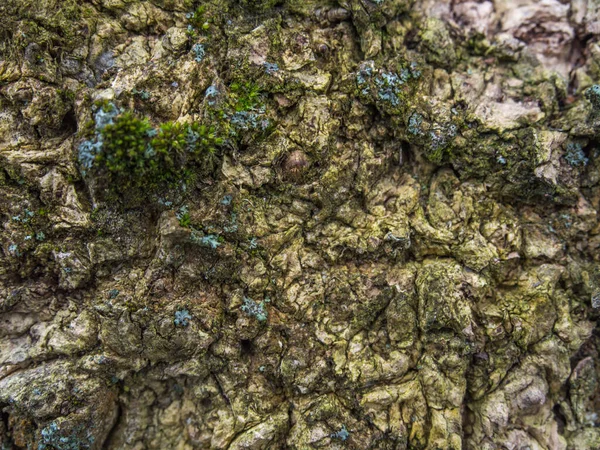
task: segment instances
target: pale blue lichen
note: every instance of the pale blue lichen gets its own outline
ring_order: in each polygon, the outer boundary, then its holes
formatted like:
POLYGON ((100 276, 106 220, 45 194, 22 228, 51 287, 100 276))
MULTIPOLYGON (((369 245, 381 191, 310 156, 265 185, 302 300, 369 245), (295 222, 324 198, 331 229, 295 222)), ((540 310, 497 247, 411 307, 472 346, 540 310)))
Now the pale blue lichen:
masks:
POLYGON ((456 136, 458 132, 458 127, 454 124, 447 124, 434 124, 434 129, 428 132, 429 138, 429 146, 434 154, 444 149, 449 145, 451 140, 456 136))
POLYGON ((356 78, 357 79, 357 83, 360 87, 368 83, 373 73, 373 68, 369 66, 362 66, 359 71, 356 78))
POLYGON ((192 318, 192 317, 187 309, 183 309, 175 312, 175 316, 174 323, 176 326, 187 327, 189 324, 189 320, 193 319, 192 318))
POLYGON ((189 214, 189 207, 186 205, 182 205, 175 214, 181 225, 182 224, 183 226, 182 222, 189 222, 190 217, 189 214))
MULTIPOLYGON (((379 77, 374 80, 377 85, 387 85, 392 87, 396 87, 401 84, 403 84, 405 80, 399 77, 394 73, 386 72, 382 72, 379 77)), ((405 76, 408 77, 408 75, 405 76)))
POLYGON ((218 236, 213 234, 203 235, 194 230, 190 237, 190 242, 215 249, 221 245, 221 243, 218 236))
POLYGON ((108 103, 102 106, 93 105, 93 110, 95 110, 94 118, 95 128, 95 135, 92 139, 83 141, 78 147, 78 159, 82 169, 83 174, 92 167, 96 157, 96 155, 102 151, 103 143, 101 131, 108 125, 114 124, 114 119, 122 112, 112 103, 108 103))
POLYGON ((572 224, 571 220, 571 216, 568 214, 562 214, 561 213, 560 218, 564 220, 564 224, 566 228, 570 228, 572 224))
POLYGON ((400 100, 398 97, 391 89, 387 88, 381 88, 378 92, 378 98, 382 101, 389 103, 393 106, 395 107, 399 105, 400 104, 400 100))
POLYGON ((437 150, 437 149, 445 147, 447 142, 445 137, 440 130, 435 130, 437 131, 430 131, 429 135, 430 137, 430 141, 432 149, 437 150))
POLYGON ((84 169, 88 170, 92 167, 97 154, 102 150, 102 143, 101 139, 97 139, 92 141, 90 140, 83 141, 78 148, 78 159, 80 164, 84 169))
POLYGON ((400 244, 406 248, 410 247, 411 243, 410 238, 411 237, 397 236, 390 231, 385 235, 384 240, 389 241, 400 244))
POLYGON ((413 135, 420 135, 422 134, 421 125, 423 121, 423 116, 415 112, 410 116, 408 124, 408 132, 413 135))
POLYGON ((593 85, 585 91, 585 96, 590 102, 591 103, 594 110, 600 111, 600 85, 593 85))
MULTIPOLYGON (((394 73, 388 72, 383 72, 373 80, 378 87, 377 95, 379 100, 389 103, 394 107, 400 105, 400 99, 398 96, 398 89, 405 81, 403 78, 394 73)), ((406 76, 409 77, 408 72, 406 72, 406 76)))
POLYGON ((331 438, 340 439, 340 440, 345 441, 349 438, 350 434, 348 430, 346 429, 345 425, 342 425, 341 429, 339 431, 335 432, 330 435, 331 438))
POLYGON ((237 231, 238 229, 237 219, 237 215, 234 211, 233 213, 232 211, 230 224, 223 227, 223 230, 228 233, 233 233, 237 231))
POLYGON ((64 436, 61 432, 59 425, 54 421, 41 430, 41 439, 38 445, 38 450, 82 450, 91 448, 95 440, 93 436, 88 434, 87 438, 82 439, 74 432, 67 436, 64 436))
POLYGON ((252 250, 258 248, 258 242, 256 237, 252 237, 249 241, 249 249, 252 250))
POLYGON ((244 303, 241 308, 243 312, 250 316, 255 317, 258 321, 262 322, 266 321, 268 317, 268 313, 265 306, 265 301, 257 302, 247 297, 243 298, 244 303))
POLYGON ((421 72, 418 68, 418 64, 415 62, 411 62, 410 65, 410 69, 412 77, 416 79, 420 77, 421 76, 421 72))
POLYGON ((200 243, 201 241, 201 244, 209 247, 213 249, 215 249, 222 244, 218 241, 218 236, 210 234, 201 238, 200 243))
POLYGON ((270 126, 270 121, 264 117, 264 110, 258 110, 257 112, 251 111, 240 111, 233 114, 230 119, 230 123, 237 129, 246 131, 254 129, 254 130, 258 129, 262 131, 266 130, 270 126))
POLYGON ((376 100, 390 105, 394 107, 400 106, 402 99, 402 86, 406 84, 409 80, 419 78, 421 74, 415 63, 411 63, 408 67, 400 68, 398 73, 393 71, 379 70, 374 70, 372 66, 366 64, 362 65, 356 75, 357 86, 361 89, 361 93, 366 96, 371 94, 375 95, 376 100))
POLYGON ((94 115, 95 126, 96 130, 101 130, 107 126, 114 124, 114 119, 119 115, 121 111, 112 103, 108 103, 100 107, 93 107, 98 109, 94 115))
POLYGON ((279 66, 275 63, 264 62, 263 65, 264 69, 265 67, 265 71, 268 75, 272 75, 279 71, 279 66))
POLYGON ((205 132, 200 130, 196 131, 193 127, 188 125, 186 129, 184 138, 186 143, 186 150, 191 153, 196 152, 199 145, 198 143, 202 141, 205 137, 201 133, 205 132))
POLYGON ((197 43, 192 47, 192 51, 194 54, 194 60, 199 63, 202 62, 206 54, 204 46, 201 44, 197 43))
POLYGON ((577 143, 569 142, 566 147, 566 152, 564 156, 565 160, 572 166, 585 166, 588 162, 588 158, 586 157, 581 144, 577 143))
POLYGON ((152 146, 151 144, 148 144, 144 153, 144 158, 148 159, 152 158, 156 155, 156 151, 155 150, 152 146))
POLYGON ((600 307, 600 290, 596 290, 598 291, 594 291, 591 296, 591 304, 594 309, 599 309, 600 307))
POLYGON ((210 86, 206 89, 205 96, 206 100, 207 98, 207 103, 211 106, 215 105, 217 99, 219 94, 219 91, 215 85, 214 84, 210 86))
POLYGON ((12 216, 12 220, 18 222, 25 223, 23 224, 29 223, 31 218, 34 217, 35 213, 26 208, 25 208, 22 214, 19 214, 15 216, 12 216))
POLYGON ((143 100, 146 101, 150 99, 151 97, 151 93, 145 90, 138 90, 135 88, 132 89, 132 94, 137 96, 143 100))

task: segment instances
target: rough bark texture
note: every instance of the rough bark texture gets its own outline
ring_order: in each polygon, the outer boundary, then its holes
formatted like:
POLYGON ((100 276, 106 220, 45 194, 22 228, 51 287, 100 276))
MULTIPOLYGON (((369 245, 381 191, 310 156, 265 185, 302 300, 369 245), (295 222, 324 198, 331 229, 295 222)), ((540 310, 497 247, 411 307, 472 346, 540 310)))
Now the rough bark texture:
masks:
MULTIPOLYGON (((600 3, 596 0, 441 1, 383 0, 217 0, 200 3, 186 0, 2 0, 0 7, 0 439, 3 449, 368 449, 600 449, 597 318, 600 305, 600 87, 600 3), (166 133, 170 121, 214 127, 216 150, 162 169, 170 183, 149 184, 141 167, 153 157, 150 133, 166 133), (107 173, 107 126, 127 111, 147 120, 141 143, 148 151, 133 172, 107 173)), ((113 143, 127 158, 131 148, 116 138, 113 143)))

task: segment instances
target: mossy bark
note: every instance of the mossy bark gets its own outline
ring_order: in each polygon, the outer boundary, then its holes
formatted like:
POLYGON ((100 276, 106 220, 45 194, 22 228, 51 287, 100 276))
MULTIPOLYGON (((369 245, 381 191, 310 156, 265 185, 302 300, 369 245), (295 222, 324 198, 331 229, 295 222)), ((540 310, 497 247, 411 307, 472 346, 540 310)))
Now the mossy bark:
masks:
MULTIPOLYGON (((600 449, 598 330, 600 299, 600 113, 597 100, 600 60, 598 8, 594 2, 470 2, 391 0, 210 0, 92 0, 81 2, 50 0, 6 0, 0 7, 0 277, 0 441, 3 449, 337 449, 600 449), (146 183, 141 169, 103 177, 101 140, 93 105, 108 104, 136 114, 151 130, 169 122, 207 126, 219 148, 203 158, 166 158, 182 167, 168 167, 169 184, 146 183)), ((129 155, 117 136, 111 144, 121 155, 153 157, 141 147, 129 155)))

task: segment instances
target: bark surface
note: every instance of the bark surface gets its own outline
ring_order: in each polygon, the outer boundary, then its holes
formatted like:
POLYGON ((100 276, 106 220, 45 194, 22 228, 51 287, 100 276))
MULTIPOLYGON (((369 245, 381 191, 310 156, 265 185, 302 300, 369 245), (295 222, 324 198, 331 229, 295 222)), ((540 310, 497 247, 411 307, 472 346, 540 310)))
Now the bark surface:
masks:
POLYGON ((384 0, 1 0, 0 9, 0 447, 4 449, 392 449, 575 450, 600 448, 599 332, 600 284, 600 79, 600 3, 596 0, 440 1, 384 0))

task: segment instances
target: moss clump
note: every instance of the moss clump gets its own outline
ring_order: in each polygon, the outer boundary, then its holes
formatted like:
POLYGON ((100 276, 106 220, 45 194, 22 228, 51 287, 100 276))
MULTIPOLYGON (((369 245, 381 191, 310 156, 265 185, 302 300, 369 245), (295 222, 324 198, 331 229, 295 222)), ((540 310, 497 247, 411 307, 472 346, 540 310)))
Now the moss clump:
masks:
POLYGON ((229 92, 221 98, 221 93, 214 85, 209 87, 206 92, 205 97, 209 106, 209 115, 214 123, 219 124, 219 129, 230 143, 249 142, 257 138, 266 136, 273 128, 274 123, 267 113, 267 107, 265 103, 265 93, 257 82, 251 81, 234 81, 228 86, 229 92))
POLYGON ((112 104, 101 106, 95 116, 96 128, 95 139, 82 142, 79 148, 80 161, 84 169, 91 169, 92 175, 109 178, 112 186, 119 190, 124 188, 139 187, 149 188, 164 184, 174 183, 186 178, 191 174, 192 166, 197 166, 204 172, 214 170, 217 157, 217 149, 222 143, 222 139, 217 137, 215 129, 198 123, 187 124, 167 122, 155 128, 146 118, 139 117, 129 111, 121 112, 112 104))
POLYGON ((231 105, 236 112, 246 111, 257 108, 261 104, 260 94, 261 94, 259 85, 251 81, 248 81, 244 83, 233 82, 230 86, 230 101, 231 105))
POLYGON ((150 170, 159 165, 158 158, 153 158, 151 153, 152 149, 148 146, 148 141, 152 128, 147 120, 137 118, 131 112, 126 112, 116 118, 114 122, 103 128, 101 132, 103 144, 102 149, 96 157, 96 161, 106 168, 109 172, 120 174, 126 173, 135 176, 146 176, 150 170))
POLYGON ((204 5, 201 5, 193 12, 186 15, 188 21, 187 34, 192 38, 197 38, 199 32, 207 32, 210 28, 210 18, 207 18, 206 14, 206 9, 204 5))

